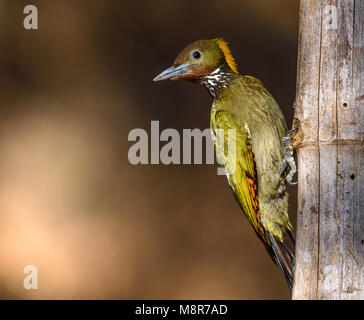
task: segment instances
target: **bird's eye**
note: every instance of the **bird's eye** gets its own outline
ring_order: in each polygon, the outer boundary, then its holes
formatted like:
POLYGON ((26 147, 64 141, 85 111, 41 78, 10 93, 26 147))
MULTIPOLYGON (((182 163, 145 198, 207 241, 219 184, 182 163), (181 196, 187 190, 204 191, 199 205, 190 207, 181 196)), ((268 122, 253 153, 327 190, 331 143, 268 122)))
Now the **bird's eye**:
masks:
POLYGON ((195 59, 199 59, 201 57, 201 53, 199 51, 195 51, 194 53, 193 51, 193 56, 195 59))

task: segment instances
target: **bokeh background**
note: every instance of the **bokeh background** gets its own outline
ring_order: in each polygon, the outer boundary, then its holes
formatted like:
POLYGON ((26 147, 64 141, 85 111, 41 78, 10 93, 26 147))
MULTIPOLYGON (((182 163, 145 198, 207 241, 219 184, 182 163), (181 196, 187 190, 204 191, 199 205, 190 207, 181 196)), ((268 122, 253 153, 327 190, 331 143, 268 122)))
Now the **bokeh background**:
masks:
MULTIPOLYGON (((214 165, 131 165, 128 161, 128 132, 134 128, 144 128, 149 131, 151 120, 159 120, 161 129, 208 128, 211 100, 206 90, 198 85, 174 82, 152 83, 153 77, 171 64, 178 52, 191 42, 198 39, 224 37, 230 44, 241 73, 256 76, 267 86, 282 108, 289 124, 293 116, 292 104, 295 94, 298 18, 298 1, 288 0, 131 1, 97 0, 39 0, 25 1, 1 0, 0 6, 0 298, 51 299, 289 299, 289 293, 283 275, 271 261, 235 202, 224 177, 218 176, 214 165), (39 12, 39 31, 28 31, 23 28, 23 9, 26 4, 37 5, 39 12), (39 289, 27 291, 23 288, 24 266, 29 264, 37 266, 39 274, 39 289)), ((290 214, 295 224, 296 189, 290 187, 290 214)))

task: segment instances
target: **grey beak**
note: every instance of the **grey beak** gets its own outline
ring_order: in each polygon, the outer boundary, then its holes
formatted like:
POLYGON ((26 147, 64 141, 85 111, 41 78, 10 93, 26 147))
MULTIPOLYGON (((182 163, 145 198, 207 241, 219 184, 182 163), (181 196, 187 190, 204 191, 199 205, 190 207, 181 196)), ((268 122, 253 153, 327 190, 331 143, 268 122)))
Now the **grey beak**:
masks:
POLYGON ((181 76, 182 75, 188 74, 190 71, 188 67, 189 67, 189 64, 184 64, 177 66, 173 66, 165 70, 153 79, 153 81, 159 81, 164 80, 177 78, 181 76))

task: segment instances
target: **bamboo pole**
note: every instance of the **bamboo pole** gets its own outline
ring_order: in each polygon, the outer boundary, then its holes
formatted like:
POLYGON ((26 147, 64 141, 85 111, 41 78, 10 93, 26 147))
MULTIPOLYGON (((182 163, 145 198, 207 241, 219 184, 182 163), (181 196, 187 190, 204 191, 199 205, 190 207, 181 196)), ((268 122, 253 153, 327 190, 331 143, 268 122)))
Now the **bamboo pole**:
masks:
POLYGON ((301 0, 300 9, 299 43, 296 108, 293 126, 299 129, 292 142, 297 151, 298 165, 298 202, 295 276, 293 292, 293 299, 364 299, 364 150, 363 146, 364 128, 364 0, 301 0))

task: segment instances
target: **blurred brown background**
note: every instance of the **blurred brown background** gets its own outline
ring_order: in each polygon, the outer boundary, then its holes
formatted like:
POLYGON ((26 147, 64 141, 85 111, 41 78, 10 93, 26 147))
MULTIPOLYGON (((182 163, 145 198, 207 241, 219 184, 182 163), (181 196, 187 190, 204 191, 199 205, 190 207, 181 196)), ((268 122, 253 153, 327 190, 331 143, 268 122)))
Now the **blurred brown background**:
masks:
MULTIPOLYGON (((288 122, 292 121, 295 89, 298 17, 298 1, 286 0, 133 1, 39 0, 25 1, 1 0, 0 8, 0 298, 29 298, 196 299, 289 299, 289 293, 283 276, 273 264, 235 202, 224 177, 218 176, 214 165, 130 165, 127 156, 131 143, 127 139, 129 131, 134 128, 149 128, 151 120, 160 120, 160 129, 208 128, 211 100, 206 90, 200 86, 175 82, 152 83, 153 77, 171 64, 179 51, 193 40, 223 36, 230 44, 241 73, 255 76, 262 80, 282 107, 288 122), (23 9, 26 4, 37 5, 39 12, 39 31, 26 31, 23 27, 23 9), (29 264, 38 266, 40 289, 27 291, 23 286, 23 267, 29 264)), ((291 218, 295 222, 295 188, 291 188, 291 218)))

